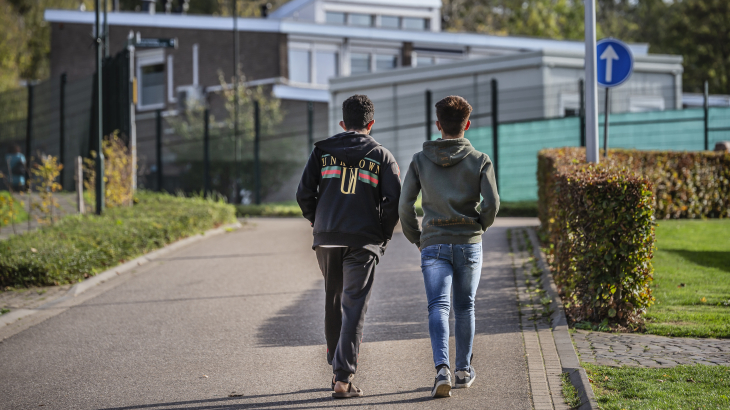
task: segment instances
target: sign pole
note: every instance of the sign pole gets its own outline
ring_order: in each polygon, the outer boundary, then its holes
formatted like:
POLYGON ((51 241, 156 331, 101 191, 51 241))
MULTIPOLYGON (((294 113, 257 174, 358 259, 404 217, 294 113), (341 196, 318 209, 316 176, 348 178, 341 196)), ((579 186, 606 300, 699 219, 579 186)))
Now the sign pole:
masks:
POLYGON ((610 103, 610 88, 606 88, 605 103, 605 107, 604 136, 604 158, 607 158, 608 154, 609 127, 610 103))
POLYGON ((585 0, 585 97, 586 149, 586 158, 587 162, 598 163, 599 159, 598 146, 599 148, 598 135, 598 116, 596 52, 596 23, 595 4, 593 0, 585 0))

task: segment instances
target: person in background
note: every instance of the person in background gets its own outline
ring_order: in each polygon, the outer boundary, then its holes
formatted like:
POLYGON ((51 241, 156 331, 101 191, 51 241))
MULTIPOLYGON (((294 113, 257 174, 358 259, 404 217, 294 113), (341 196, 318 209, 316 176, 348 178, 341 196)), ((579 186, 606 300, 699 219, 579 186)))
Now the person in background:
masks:
POLYGON ((26 188, 26 182, 27 168, 26 157, 21 153, 19 145, 13 143, 9 148, 6 157, 8 171, 8 175, 10 176, 11 187, 12 191, 17 192, 24 191, 26 188))
POLYGON ((422 151, 414 155, 405 179, 399 205, 399 214, 404 234, 409 241, 417 246, 421 253, 421 265, 428 302, 429 330, 435 367, 437 373, 431 393, 431 397, 450 397, 452 386, 449 357, 449 319, 452 289, 455 318, 456 367, 454 388, 469 388, 475 380, 476 373, 472 365, 472 347, 475 330, 475 296, 482 269, 482 235, 493 223, 499 208, 499 200, 492 161, 487 155, 474 149, 464 135, 471 125, 469 119, 472 108, 464 98, 450 95, 436 104, 437 126, 443 137, 437 140, 425 142, 422 151), (424 213, 421 230, 414 206, 420 191, 422 195, 422 206, 424 213))
POLYGON ((351 384, 356 371, 366 311, 374 279, 375 267, 384 252, 398 221, 398 202, 401 190, 398 166, 393 155, 369 135, 374 123, 374 105, 366 95, 354 95, 343 102, 342 109, 343 120, 340 125, 344 131, 327 139, 317 142, 305 167, 296 196, 304 217, 311 222, 314 237, 313 246, 324 278, 325 292, 325 330, 328 363, 332 365, 334 375, 331 386, 334 398, 362 397, 363 391, 351 384))

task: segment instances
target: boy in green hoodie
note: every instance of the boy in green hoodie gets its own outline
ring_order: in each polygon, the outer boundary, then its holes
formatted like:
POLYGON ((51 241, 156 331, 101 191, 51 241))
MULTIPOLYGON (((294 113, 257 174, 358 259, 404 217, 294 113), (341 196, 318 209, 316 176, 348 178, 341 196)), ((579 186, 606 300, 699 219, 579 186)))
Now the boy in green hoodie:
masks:
POLYGON ((475 321, 474 312, 475 296, 482 269, 482 255, 481 236, 493 223, 499 208, 499 200, 492 162, 487 155, 474 149, 464 135, 470 126, 469 118, 472 108, 463 97, 449 96, 436 103, 437 126, 443 137, 437 140, 425 142, 422 151, 414 155, 404 182, 399 202, 399 214, 403 231, 407 239, 418 247, 421 253, 421 265, 428 299, 429 329, 437 375, 431 393, 432 397, 450 397, 452 385, 448 348, 449 330, 450 295, 453 289, 455 319, 456 367, 454 388, 468 388, 474 382, 476 374, 471 364, 475 321), (420 229, 414 205, 421 191, 424 216, 420 229))

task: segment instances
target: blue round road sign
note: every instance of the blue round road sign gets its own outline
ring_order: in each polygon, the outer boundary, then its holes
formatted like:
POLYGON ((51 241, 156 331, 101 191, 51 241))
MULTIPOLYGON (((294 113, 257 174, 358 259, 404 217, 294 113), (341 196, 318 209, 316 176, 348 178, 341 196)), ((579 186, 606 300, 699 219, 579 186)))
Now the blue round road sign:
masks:
POLYGON ((610 88, 620 85, 630 78, 633 70, 633 55, 629 47, 624 43, 616 39, 610 38, 597 41, 597 81, 599 85, 610 88))

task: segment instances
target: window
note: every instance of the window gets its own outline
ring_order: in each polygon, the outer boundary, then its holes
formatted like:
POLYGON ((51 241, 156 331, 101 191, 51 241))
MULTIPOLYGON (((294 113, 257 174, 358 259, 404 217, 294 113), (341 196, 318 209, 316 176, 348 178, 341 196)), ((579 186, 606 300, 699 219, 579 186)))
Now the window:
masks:
POLYGON ((318 84, 328 84, 329 78, 336 77, 338 76, 338 55, 336 52, 328 51, 317 51, 315 54, 315 82, 318 84))
POLYGON ((351 74, 357 74, 366 73, 370 72, 370 54, 362 53, 351 53, 351 74))
POLYGON ((165 57, 165 53, 163 49, 156 49, 152 50, 145 50, 137 52, 137 62, 136 66, 138 83, 137 89, 138 95, 138 109, 142 110, 159 109, 164 108, 166 103, 165 85, 168 79, 165 70, 166 61, 165 57))
POLYGON ((164 104, 165 98, 164 92, 165 84, 164 74, 165 70, 164 64, 156 64, 142 67, 141 70, 142 75, 140 83, 141 89, 141 106, 156 106, 164 104))
POLYGON ((381 21, 380 23, 381 27, 386 28, 398 29, 400 26, 400 21, 399 17, 395 16, 381 16, 381 21))
POLYGON ((375 66, 376 71, 385 71, 395 69, 397 65, 397 56, 391 55, 375 55, 375 66))
POLYGON ((174 94, 175 87, 174 86, 173 69, 174 65, 173 60, 173 55, 167 55, 167 82, 168 98, 168 102, 172 103, 176 103, 176 98, 174 94))
POLYGON ((416 30, 423 31, 428 30, 429 26, 429 20, 422 18, 413 18, 403 17, 403 29, 412 30, 416 30))
POLYGON ((417 56, 416 61, 416 65, 417 67, 428 66, 434 65, 434 58, 432 57, 425 57, 417 56))
POLYGON ((372 26, 372 20, 373 20, 371 15, 363 14, 349 14, 349 24, 353 26, 366 26, 364 27, 372 26))
POLYGON ((303 83, 308 83, 311 81, 310 70, 310 52, 307 50, 289 49, 288 56, 289 78, 290 82, 303 83))
POLYGON ((345 25, 346 22, 345 17, 345 13, 331 12, 326 12, 326 23, 328 24, 339 25, 345 25))

